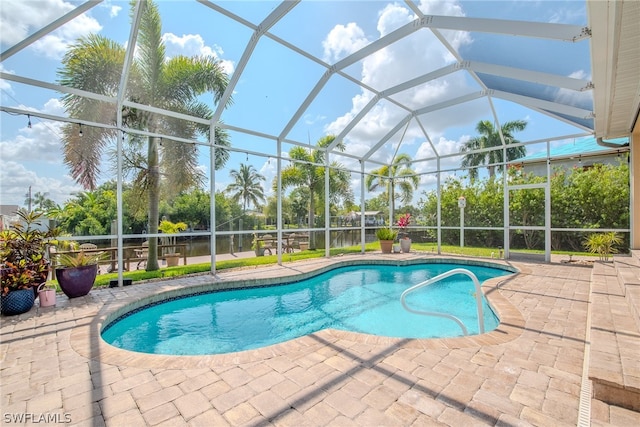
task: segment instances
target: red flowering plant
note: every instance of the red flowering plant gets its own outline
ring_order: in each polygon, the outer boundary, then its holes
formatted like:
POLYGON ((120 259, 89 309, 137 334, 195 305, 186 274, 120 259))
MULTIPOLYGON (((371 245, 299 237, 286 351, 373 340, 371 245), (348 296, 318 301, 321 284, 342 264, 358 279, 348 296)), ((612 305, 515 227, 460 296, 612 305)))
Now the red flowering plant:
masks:
POLYGON ((401 238, 408 238, 408 233, 406 232, 406 228, 410 225, 411 221, 411 215, 408 213, 405 214, 400 216, 397 222, 397 226, 401 229, 399 234, 401 238))

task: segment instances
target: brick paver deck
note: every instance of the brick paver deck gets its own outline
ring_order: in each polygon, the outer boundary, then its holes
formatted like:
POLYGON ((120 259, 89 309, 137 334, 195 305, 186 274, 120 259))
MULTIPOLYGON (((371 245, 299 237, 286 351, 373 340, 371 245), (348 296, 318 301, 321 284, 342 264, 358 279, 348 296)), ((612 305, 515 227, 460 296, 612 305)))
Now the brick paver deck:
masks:
MULTIPOLYGON (((0 370, 2 425, 20 425, 16 418, 27 417, 30 425, 40 417, 81 426, 125 426, 140 425, 165 426, 269 426, 410 426, 533 425, 550 426, 577 425, 582 377, 591 268, 577 265, 514 263, 521 273, 487 282, 483 288, 502 319, 499 329, 478 337, 426 340, 390 339, 327 329, 277 346, 227 355, 179 357, 144 355, 116 349, 99 340, 100 326, 128 303, 187 286, 203 286, 214 279, 203 276, 110 289, 93 290, 88 296, 72 300, 58 294, 58 307, 35 308, 25 315, 3 318, 0 333, 0 370)), ((317 260, 266 268, 219 273, 221 283, 252 277, 268 278, 308 272, 326 264, 364 257, 347 256, 329 261, 317 260)), ((640 425, 638 413, 593 401, 594 425, 640 425)))

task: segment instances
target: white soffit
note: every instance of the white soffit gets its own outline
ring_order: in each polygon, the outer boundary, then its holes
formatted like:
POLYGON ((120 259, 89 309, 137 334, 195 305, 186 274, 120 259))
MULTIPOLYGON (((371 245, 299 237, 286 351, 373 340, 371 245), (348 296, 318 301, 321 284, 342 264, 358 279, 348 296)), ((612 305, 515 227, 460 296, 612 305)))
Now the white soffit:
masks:
POLYGON ((629 135, 634 127, 640 110, 640 2, 636 0, 616 1, 587 1, 589 21, 592 32, 591 51, 594 88, 595 131, 596 137, 611 138, 629 135))

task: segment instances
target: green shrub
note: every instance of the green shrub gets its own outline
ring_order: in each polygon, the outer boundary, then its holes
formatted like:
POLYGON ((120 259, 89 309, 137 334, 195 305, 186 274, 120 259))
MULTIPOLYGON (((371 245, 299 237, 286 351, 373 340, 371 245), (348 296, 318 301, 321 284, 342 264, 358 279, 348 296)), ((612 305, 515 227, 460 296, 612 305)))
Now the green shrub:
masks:
POLYGON ((398 232, 397 231, 390 228, 381 228, 376 230, 376 237, 380 240, 395 240, 397 236, 398 232))

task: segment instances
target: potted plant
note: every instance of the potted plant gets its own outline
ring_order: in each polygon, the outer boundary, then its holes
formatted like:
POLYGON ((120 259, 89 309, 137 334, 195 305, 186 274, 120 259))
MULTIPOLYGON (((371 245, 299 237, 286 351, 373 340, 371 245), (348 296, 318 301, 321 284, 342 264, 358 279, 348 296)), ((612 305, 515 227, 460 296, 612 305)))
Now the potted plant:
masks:
MULTIPOLYGON (((163 238, 167 245, 172 245, 166 249, 164 255, 167 261, 167 266, 171 267, 173 266, 177 266, 181 254, 176 252, 176 236, 168 236, 163 238)), ((176 234, 187 229, 187 224, 183 222, 174 223, 168 220, 164 219, 160 222, 159 229, 162 233, 169 234, 176 234)))
POLYGON ((16 215, 21 219, 8 229, 0 232, 0 270, 0 278, 2 290, 0 306, 2 315, 15 315, 29 311, 34 303, 38 285, 46 281, 49 271, 49 262, 45 256, 49 242, 57 233, 57 229, 48 228, 44 230, 40 222, 43 212, 29 212, 21 208, 16 215))
POLYGON ((257 234, 254 233, 253 236, 252 244, 252 248, 255 252, 256 256, 264 256, 264 252, 265 250, 263 246, 263 241, 258 239, 257 234))
POLYGON ((92 253, 88 254, 82 250, 76 253, 71 253, 59 254, 57 257, 57 266, 55 270, 56 278, 61 289, 69 298, 74 298, 87 295, 92 288, 96 278, 98 270, 98 262, 107 254, 103 252, 92 253))
POLYGON ((606 232, 604 233, 593 233, 588 236, 583 243, 586 249, 591 253, 598 254, 601 261, 607 261, 610 255, 619 252, 614 246, 622 243, 622 238, 620 234, 616 232, 606 232))
POLYGON ((2 293, 0 297, 1 315, 15 315, 24 313, 28 311, 33 307, 35 299, 35 295, 32 289, 34 281, 34 276, 31 270, 25 267, 24 261, 14 264, 6 260, 2 265, 1 273, 2 289, 2 293))
POLYGON ((390 228, 380 228, 376 230, 376 237, 380 240, 380 244, 382 253, 391 253, 393 245, 393 243, 397 236, 397 231, 390 228))
POLYGON ((411 219, 411 214, 407 213, 399 217, 397 225, 400 229, 399 235, 400 239, 400 246, 403 253, 409 253, 411 245, 411 240, 407 232, 406 233, 406 228, 410 225, 411 219))

